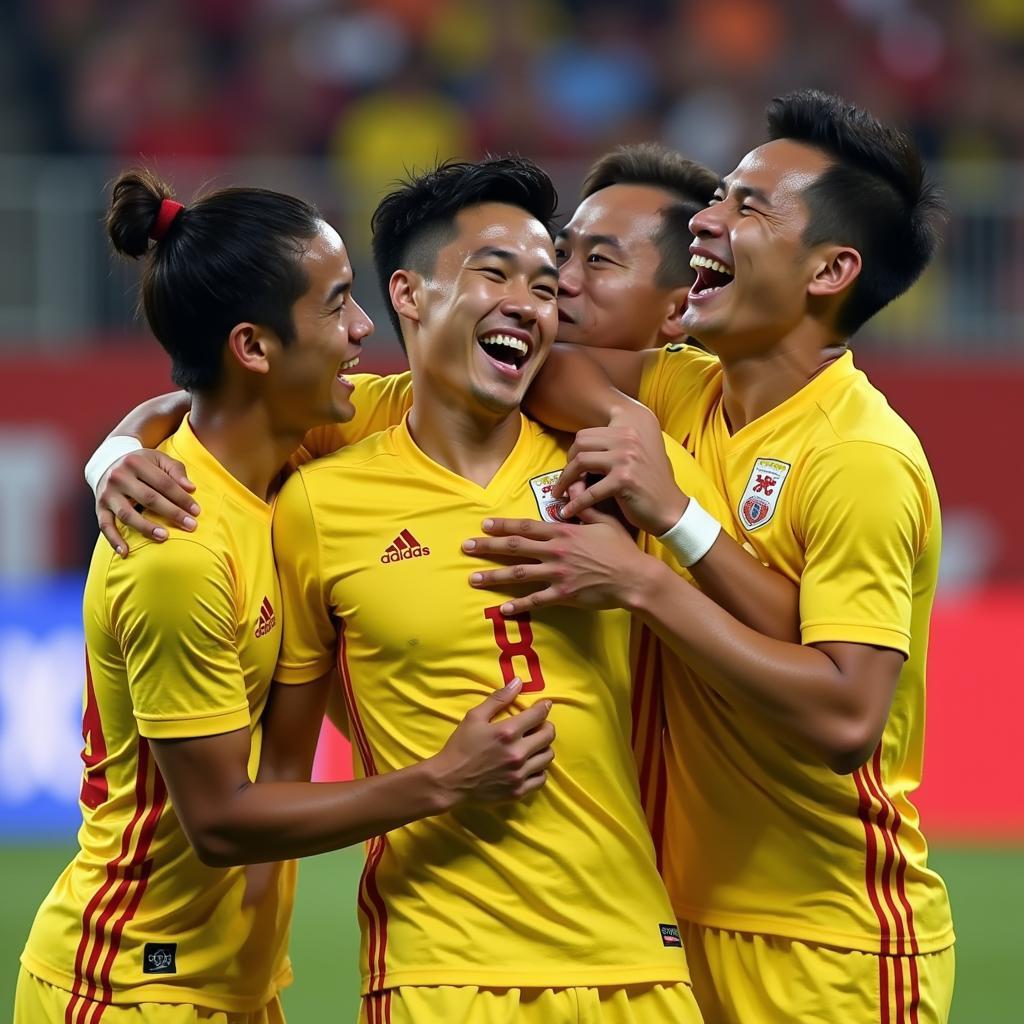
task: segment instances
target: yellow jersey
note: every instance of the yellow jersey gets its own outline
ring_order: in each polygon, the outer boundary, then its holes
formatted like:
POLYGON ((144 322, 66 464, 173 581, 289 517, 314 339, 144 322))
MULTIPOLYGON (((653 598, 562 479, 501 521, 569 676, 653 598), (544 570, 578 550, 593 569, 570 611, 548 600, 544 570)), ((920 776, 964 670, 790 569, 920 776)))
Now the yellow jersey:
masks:
POLYGON ((370 842, 358 893, 364 994, 402 985, 473 985, 493 988, 602 986, 687 980, 686 962, 642 812, 630 743, 629 615, 625 612, 551 608, 511 619, 501 616, 502 593, 471 589, 467 577, 488 562, 463 554, 460 542, 479 533, 488 515, 553 519, 558 511, 549 491, 565 463, 569 439, 546 431, 523 416, 516 447, 485 488, 434 463, 416 445, 405 423, 301 468, 283 488, 275 511, 274 533, 283 597, 285 632, 277 676, 279 682, 311 681, 338 663, 347 697, 357 777, 396 770, 437 753, 468 710, 517 674, 523 679, 522 704, 547 697, 559 736, 547 786, 521 803, 463 808, 400 828, 370 842))
POLYGON ((399 424, 412 404, 411 372, 383 376, 368 374, 348 375, 355 388, 350 398, 356 413, 353 419, 347 422, 326 424, 312 429, 306 434, 302 446, 291 456, 290 465, 293 469, 315 458, 327 455, 360 441, 383 429, 399 424))
POLYGON ((36 977, 73 993, 69 1020, 77 998, 110 1003, 188 1003, 233 1012, 254 1012, 292 979, 287 950, 295 871, 293 862, 216 869, 201 863, 184 835, 148 741, 200 737, 246 728, 252 733, 251 775, 258 767, 261 715, 272 679, 280 644, 280 595, 271 544, 272 509, 227 472, 200 443, 187 420, 160 448, 184 464, 204 511, 193 534, 172 529, 162 545, 134 536, 130 558, 120 559, 101 536, 96 543, 85 587, 83 611, 87 655, 84 700, 80 849, 38 910, 21 962, 36 977))
POLYGON ((665 347, 645 373, 639 395, 670 435, 681 441, 726 496, 734 533, 764 562, 799 585, 802 643, 853 642, 900 650, 906 657, 882 739, 868 763, 850 775, 838 775, 779 737, 753 713, 733 707, 664 650, 668 786, 663 857, 664 874, 678 917, 714 928, 771 934, 862 951, 896 955, 942 950, 954 941, 944 882, 927 866, 927 850, 911 795, 920 782, 922 760, 928 623, 937 577, 941 531, 934 481, 918 439, 845 353, 783 404, 731 435, 722 409, 722 371, 717 358, 690 346, 665 347))

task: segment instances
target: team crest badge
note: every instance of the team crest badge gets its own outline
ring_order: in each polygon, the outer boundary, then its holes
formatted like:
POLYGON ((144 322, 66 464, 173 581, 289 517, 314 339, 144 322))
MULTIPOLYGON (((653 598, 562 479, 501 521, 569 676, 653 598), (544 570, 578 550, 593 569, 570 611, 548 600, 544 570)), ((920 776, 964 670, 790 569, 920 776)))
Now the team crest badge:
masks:
POLYGON ((561 473, 561 469, 542 474, 533 478, 529 482, 535 498, 541 518, 545 521, 555 523, 565 522, 560 515, 561 510, 567 503, 567 499, 553 497, 551 492, 561 473))
POLYGON ((757 458, 740 501, 738 511, 742 523, 749 532, 758 528, 771 521, 784 483, 792 464, 773 459, 757 458))

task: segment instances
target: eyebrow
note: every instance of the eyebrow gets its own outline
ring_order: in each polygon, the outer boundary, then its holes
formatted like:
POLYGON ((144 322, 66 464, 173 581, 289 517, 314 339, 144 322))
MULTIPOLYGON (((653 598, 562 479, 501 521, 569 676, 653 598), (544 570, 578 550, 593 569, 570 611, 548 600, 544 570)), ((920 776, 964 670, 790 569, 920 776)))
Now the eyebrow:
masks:
MULTIPOLYGON (((598 234, 578 233, 579 240, 590 247, 601 245, 607 246, 620 252, 625 252, 621 242, 617 236, 606 234, 598 234)), ((556 241, 561 240, 568 239, 572 233, 567 229, 561 229, 556 236, 556 241)))
MULTIPOLYGON (((478 259, 490 257, 513 263, 518 262, 518 255, 510 251, 490 246, 484 246, 470 254, 468 261, 473 261, 478 259)), ((558 270, 553 264, 545 263, 540 266, 539 273, 546 276, 551 276, 557 280, 558 270)))
POLYGON ((339 298, 345 295, 351 288, 352 284, 352 280, 351 280, 336 283, 327 296, 324 301, 324 306, 329 307, 339 298))

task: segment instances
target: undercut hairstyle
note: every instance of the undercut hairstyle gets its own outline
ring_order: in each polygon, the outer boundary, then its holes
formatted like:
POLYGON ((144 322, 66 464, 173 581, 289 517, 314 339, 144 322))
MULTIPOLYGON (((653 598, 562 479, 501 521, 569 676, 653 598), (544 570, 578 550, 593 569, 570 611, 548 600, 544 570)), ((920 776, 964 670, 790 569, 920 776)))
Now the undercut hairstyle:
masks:
POLYGON ((501 203, 520 208, 539 221, 550 235, 559 199, 550 177, 535 163, 516 154, 470 162, 447 161, 424 173, 408 177, 380 201, 372 217, 372 248, 376 274, 393 326, 404 349, 400 318, 390 302, 389 283, 397 269, 407 269, 428 277, 434 272, 437 252, 456 237, 455 219, 460 211, 485 203, 501 203))
POLYGON ((295 338, 292 307, 310 286, 300 260, 320 228, 321 217, 316 208, 302 199, 258 188, 227 188, 207 193, 180 210, 155 242, 151 238, 163 200, 173 198, 171 187, 146 170, 124 172, 114 183, 105 226, 115 252, 130 259, 146 259, 141 284, 142 307, 149 326, 172 360, 172 377, 177 385, 195 393, 215 390, 221 382, 225 345, 234 326, 246 321, 271 329, 287 345, 295 338))
POLYGON ((581 200, 611 185, 628 184, 656 187, 675 197, 662 211, 662 224, 654 239, 661 257, 655 280, 656 287, 671 288, 692 284, 695 274, 689 265, 690 257, 689 247, 693 238, 688 225, 691 218, 709 204, 721 182, 720 177, 708 168, 660 144, 650 142, 622 146, 602 156, 590 167, 581 189, 581 200))
POLYGON ((883 307, 910 288, 929 263, 939 243, 947 209, 938 188, 928 180, 922 158, 908 134, 881 123, 874 116, 834 96, 815 90, 801 90, 773 100, 765 111, 770 139, 787 139, 816 148, 834 162, 803 193, 810 219, 802 241, 809 247, 827 243, 853 246, 861 255, 862 268, 840 310, 836 327, 850 336, 883 307))

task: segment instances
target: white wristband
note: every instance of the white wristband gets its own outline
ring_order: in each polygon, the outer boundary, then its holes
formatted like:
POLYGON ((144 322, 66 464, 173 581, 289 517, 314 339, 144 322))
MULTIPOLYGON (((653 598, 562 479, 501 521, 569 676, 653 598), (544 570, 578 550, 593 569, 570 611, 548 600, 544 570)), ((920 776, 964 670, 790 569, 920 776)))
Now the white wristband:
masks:
POLYGON ((101 443, 86 464, 84 473, 86 481, 95 495, 100 480, 104 474, 113 464, 125 455, 143 448, 141 442, 133 436, 127 435, 117 435, 108 438, 101 443))
POLYGON ((702 508, 695 498, 691 497, 679 520, 657 540, 668 549, 682 566, 688 568, 705 556, 715 542, 721 530, 721 524, 702 508))

